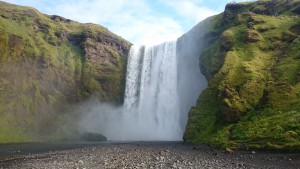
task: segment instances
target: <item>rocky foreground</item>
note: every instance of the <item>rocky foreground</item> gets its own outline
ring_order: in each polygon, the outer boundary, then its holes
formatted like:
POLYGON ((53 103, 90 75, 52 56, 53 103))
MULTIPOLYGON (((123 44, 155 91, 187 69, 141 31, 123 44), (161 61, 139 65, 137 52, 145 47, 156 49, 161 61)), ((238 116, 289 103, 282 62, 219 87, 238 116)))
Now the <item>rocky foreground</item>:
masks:
POLYGON ((293 154, 247 151, 240 152, 239 151, 228 153, 221 150, 217 150, 206 146, 196 146, 179 143, 144 143, 115 144, 103 144, 69 150, 52 151, 35 154, 17 154, 10 157, 3 158, 0 162, 0 168, 40 168, 70 168, 74 169, 105 168, 227 168, 268 168, 277 169, 275 168, 295 169, 300 168, 300 153, 293 154))

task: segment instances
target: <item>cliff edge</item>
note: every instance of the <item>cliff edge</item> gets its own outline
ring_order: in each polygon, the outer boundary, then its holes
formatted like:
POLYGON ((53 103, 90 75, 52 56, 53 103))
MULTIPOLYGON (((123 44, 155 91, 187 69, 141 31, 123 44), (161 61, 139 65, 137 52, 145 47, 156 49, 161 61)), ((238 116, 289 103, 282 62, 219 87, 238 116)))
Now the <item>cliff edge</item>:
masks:
POLYGON ((111 32, 107 29, 101 26, 93 24, 82 24, 56 15, 50 16, 43 14, 32 8, 13 5, 0 1, 0 97, 0 142, 14 142, 35 141, 41 139, 48 138, 52 135, 56 135, 67 136, 64 126, 67 122, 71 105, 84 100, 92 95, 97 96, 100 100, 112 102, 117 104, 122 102, 124 91, 127 54, 131 45, 129 42, 111 32))
POLYGON ((255 148, 262 149, 274 149, 300 151, 300 34, 300 0, 270 0, 264 1, 237 3, 227 4, 224 12, 211 18, 212 28, 203 38, 208 42, 200 57, 200 64, 201 70, 209 82, 208 86, 202 93, 198 100, 197 105, 190 110, 189 119, 184 138, 187 142, 198 143, 207 143, 224 148, 241 149, 255 148))

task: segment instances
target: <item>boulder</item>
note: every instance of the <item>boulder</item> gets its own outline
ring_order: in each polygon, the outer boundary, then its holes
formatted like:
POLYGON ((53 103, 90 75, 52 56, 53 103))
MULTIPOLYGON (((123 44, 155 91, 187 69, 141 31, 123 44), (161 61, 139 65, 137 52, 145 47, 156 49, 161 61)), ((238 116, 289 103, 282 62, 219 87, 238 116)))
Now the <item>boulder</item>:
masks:
POLYGON ((81 136, 81 140, 85 141, 96 142, 107 141, 107 139, 104 135, 97 133, 91 132, 87 132, 85 133, 81 136))

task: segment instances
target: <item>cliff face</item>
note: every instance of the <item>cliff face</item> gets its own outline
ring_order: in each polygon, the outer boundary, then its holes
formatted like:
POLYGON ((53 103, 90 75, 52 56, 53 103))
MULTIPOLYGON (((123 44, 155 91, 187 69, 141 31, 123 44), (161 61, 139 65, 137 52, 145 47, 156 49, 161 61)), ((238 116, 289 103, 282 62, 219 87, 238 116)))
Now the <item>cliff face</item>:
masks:
POLYGON ((300 58, 300 18, 299 13, 300 1, 282 0, 275 1, 262 1, 247 3, 237 3, 227 4, 225 11, 221 14, 213 17, 214 22, 211 31, 204 36, 204 40, 209 42, 200 57, 200 63, 201 71, 209 81, 208 88, 204 90, 198 100, 197 105, 190 110, 188 123, 184 137, 185 141, 196 143, 211 143, 218 146, 236 148, 255 148, 288 149, 299 150, 300 146, 300 58))
POLYGON ((82 24, 57 16, 48 16, 40 13, 36 10, 32 8, 16 6, 0 2, 0 117, 0 142, 32 141, 46 136, 64 133, 63 123, 66 123, 66 116, 71 104, 81 101, 92 95, 96 95, 100 100, 118 103, 122 103, 124 89, 126 58, 131 44, 103 27, 92 24, 82 24), (43 136, 38 138, 34 136, 43 136))

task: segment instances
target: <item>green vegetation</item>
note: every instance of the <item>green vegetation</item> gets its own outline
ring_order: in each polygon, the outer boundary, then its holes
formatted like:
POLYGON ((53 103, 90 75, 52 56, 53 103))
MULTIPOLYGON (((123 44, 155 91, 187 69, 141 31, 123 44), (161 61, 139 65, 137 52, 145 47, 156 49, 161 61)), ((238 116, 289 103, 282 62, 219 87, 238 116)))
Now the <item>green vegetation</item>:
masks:
POLYGON ((201 69, 209 81, 209 85, 199 98, 196 107, 191 109, 189 116, 189 120, 184 138, 187 142, 198 143, 210 143, 219 147, 237 149, 245 149, 252 148, 296 151, 300 150, 300 65, 300 28, 300 18, 299 14, 300 0, 293 1, 281 0, 276 3, 272 1, 262 1, 247 3, 228 4, 222 16, 214 16, 220 20, 215 23, 215 31, 220 36, 204 50, 200 58, 201 69))
POLYGON ((58 139, 58 133, 61 135, 70 135, 70 133, 64 132, 64 124, 68 122, 68 117, 77 115, 68 113, 69 109, 72 104, 85 99, 92 95, 96 95, 100 100, 121 103, 123 99, 126 59, 130 43, 101 26, 92 24, 81 24, 64 18, 59 16, 50 16, 42 14, 33 8, 16 6, 2 2, 0 2, 0 117, 0 143, 7 142, 36 141, 47 138, 58 139))

